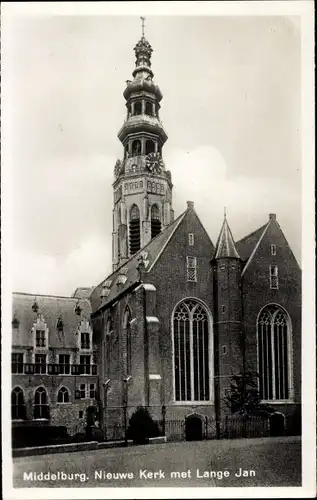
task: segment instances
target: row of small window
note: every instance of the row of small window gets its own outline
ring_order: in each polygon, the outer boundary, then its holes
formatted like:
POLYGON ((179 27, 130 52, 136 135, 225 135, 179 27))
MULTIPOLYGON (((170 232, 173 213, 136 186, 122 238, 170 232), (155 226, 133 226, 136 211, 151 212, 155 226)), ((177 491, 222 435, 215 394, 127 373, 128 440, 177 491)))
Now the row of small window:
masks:
POLYGON ((154 103, 141 100, 143 101, 139 101, 135 102, 128 106, 128 116, 132 115, 133 116, 138 115, 145 114, 149 116, 154 116, 158 115, 158 106, 154 103))
POLYGON ((47 354, 35 354, 35 363, 24 363, 24 353, 12 353, 11 358, 11 366, 13 374, 34 373, 37 374, 70 374, 74 375, 79 374, 96 374, 96 365, 91 363, 91 355, 80 355, 79 364, 70 364, 70 355, 60 354, 58 360, 60 362, 53 364, 47 364, 47 354))
MULTIPOLYGON (((35 343, 36 347, 46 347, 47 345, 47 341, 45 333, 45 330, 36 330, 36 334, 35 343)), ((89 349, 91 348, 90 335, 88 332, 81 332, 80 340, 81 342, 80 343, 81 349, 89 349)))
MULTIPOLYGON (((40 387, 35 391, 33 407, 33 418, 38 419, 42 418, 49 419, 49 411, 48 398, 46 390, 44 387, 40 387)), ((17 387, 12 390, 11 397, 11 419, 19 419, 26 420, 26 408, 23 390, 19 387, 17 387)), ((75 391, 75 399, 96 399, 96 384, 80 384, 78 390, 75 391)), ((57 397, 57 403, 63 404, 70 403, 70 391, 64 386, 58 390, 57 397)))

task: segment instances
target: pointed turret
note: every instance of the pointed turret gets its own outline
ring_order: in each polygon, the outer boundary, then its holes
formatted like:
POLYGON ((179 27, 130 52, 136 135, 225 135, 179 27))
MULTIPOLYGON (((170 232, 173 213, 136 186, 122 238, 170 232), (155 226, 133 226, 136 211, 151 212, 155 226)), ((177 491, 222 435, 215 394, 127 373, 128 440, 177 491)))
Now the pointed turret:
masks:
POLYGON ((214 278, 215 322, 214 342, 215 350, 215 396, 217 403, 217 407, 221 414, 226 413, 227 409, 224 402, 226 391, 230 390, 230 378, 231 374, 239 374, 243 369, 243 364, 244 340, 242 326, 241 268, 241 259, 237 250, 225 213, 224 219, 218 239, 213 260, 214 278))
POLYGON ((240 257, 235 244, 225 213, 224 221, 218 238, 215 253, 214 259, 229 258, 233 258, 240 259, 240 257))

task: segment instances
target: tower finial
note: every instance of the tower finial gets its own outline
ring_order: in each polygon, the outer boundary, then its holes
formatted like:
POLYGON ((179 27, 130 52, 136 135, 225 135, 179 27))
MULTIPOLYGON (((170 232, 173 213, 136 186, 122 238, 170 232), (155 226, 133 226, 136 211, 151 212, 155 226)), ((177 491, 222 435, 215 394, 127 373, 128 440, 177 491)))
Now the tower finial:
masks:
POLYGON ((143 17, 141 16, 140 18, 142 22, 142 36, 144 39, 145 31, 145 17, 143 17))
POLYGON ((226 219, 227 214, 227 210, 225 205, 224 210, 224 218, 226 219))

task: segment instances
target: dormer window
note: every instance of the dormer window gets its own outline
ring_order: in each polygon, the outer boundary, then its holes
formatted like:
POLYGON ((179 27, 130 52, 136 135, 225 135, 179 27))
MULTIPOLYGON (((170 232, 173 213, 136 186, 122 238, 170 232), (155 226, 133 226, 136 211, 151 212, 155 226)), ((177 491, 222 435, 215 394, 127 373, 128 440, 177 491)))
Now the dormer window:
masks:
POLYGON ((63 331, 64 326, 63 323, 62 319, 60 316, 57 321, 57 330, 59 331, 63 331))
POLYGON ((87 332, 81 332, 81 349, 90 349, 90 334, 87 332))
POLYGON ((78 302, 77 303, 75 309, 75 314, 79 316, 81 315, 82 310, 78 302))
POLYGON ((76 333, 78 337, 78 348, 81 350, 87 350, 91 351, 92 349, 92 329, 90 324, 88 320, 84 319, 78 326, 78 329, 76 333))
POLYGON ((34 301, 32 305, 32 308, 33 312, 37 313, 39 308, 37 302, 35 298, 34 301))
POLYGON ((46 345, 45 330, 36 330, 36 347, 45 347, 46 345))

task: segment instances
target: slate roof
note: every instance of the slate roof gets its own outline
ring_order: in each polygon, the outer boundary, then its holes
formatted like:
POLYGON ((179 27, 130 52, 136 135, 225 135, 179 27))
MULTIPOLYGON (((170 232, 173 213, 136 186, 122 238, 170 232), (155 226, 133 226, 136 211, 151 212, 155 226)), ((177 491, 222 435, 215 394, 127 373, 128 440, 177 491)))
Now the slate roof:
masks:
POLYGON ((35 298, 34 294, 18 293, 13 293, 12 312, 12 318, 18 319, 18 328, 12 328, 12 345, 33 346, 32 329, 38 315, 43 315, 44 320, 49 330, 48 346, 53 347, 77 347, 78 343, 78 336, 76 333, 82 320, 89 320, 91 312, 90 302, 86 299, 78 300, 77 298, 42 295, 36 295, 36 301, 38 305, 38 309, 37 313, 32 310, 35 298), (63 323, 63 332, 57 330, 57 321, 60 316, 63 323), (81 307, 81 314, 77 315, 74 311, 77 304, 81 307))
POLYGON ((96 312, 102 305, 103 307, 111 302, 120 294, 139 282, 139 275, 137 267, 139 262, 138 259, 143 253, 146 267, 145 270, 148 271, 156 261, 168 243, 170 239, 181 222, 185 217, 189 209, 188 209, 173 222, 134 255, 125 263, 121 266, 94 289, 90 296, 90 300, 93 312, 96 312), (109 291, 108 293, 108 297, 102 300, 100 296, 101 294, 103 285, 105 285, 109 291), (121 279, 125 283, 118 284, 121 279), (120 276, 125 277, 125 278, 118 277, 120 276))
POLYGON ((236 243, 236 247, 238 252, 239 252, 240 256, 243 261, 247 261, 251 255, 255 247, 259 241, 267 227, 269 223, 267 223, 251 233, 247 235, 236 243))
POLYGON ((73 298, 84 299, 88 299, 90 295, 94 288, 95 287, 79 287, 73 292, 72 297, 73 298))
POLYGON ((236 247, 231 231, 227 221, 227 218, 225 217, 218 239, 216 246, 215 256, 214 257, 215 259, 226 258, 230 257, 231 258, 240 258, 239 254, 236 247))

